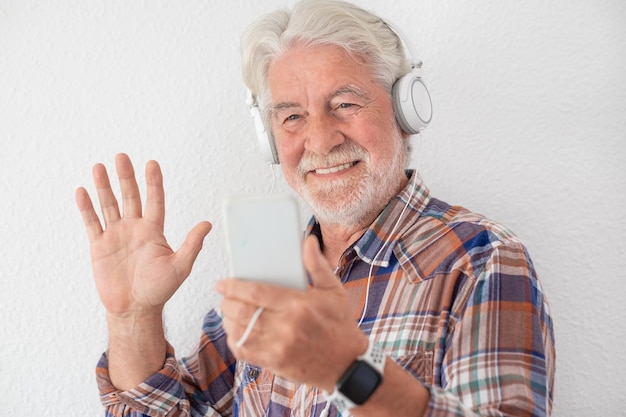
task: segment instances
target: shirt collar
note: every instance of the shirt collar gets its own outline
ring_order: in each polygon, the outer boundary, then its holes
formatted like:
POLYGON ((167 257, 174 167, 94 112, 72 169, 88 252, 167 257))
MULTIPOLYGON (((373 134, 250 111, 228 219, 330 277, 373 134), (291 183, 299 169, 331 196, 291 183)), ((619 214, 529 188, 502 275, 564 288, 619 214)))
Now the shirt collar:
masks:
MULTIPOLYGON (((367 263, 383 267, 387 267, 394 248, 399 239, 416 221, 430 200, 430 193, 428 188, 424 183, 419 173, 410 169, 407 173, 410 182, 394 197, 390 201, 381 213, 358 240, 352 246, 357 256, 367 263)), ((313 234, 317 236, 322 248, 323 242, 319 224, 313 216, 309 222, 307 229, 307 234, 313 234)))

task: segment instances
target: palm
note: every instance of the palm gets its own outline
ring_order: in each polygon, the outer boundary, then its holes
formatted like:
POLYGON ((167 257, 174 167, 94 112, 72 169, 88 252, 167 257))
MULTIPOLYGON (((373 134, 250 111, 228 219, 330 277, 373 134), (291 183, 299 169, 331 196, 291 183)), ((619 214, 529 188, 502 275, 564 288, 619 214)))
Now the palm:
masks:
POLYGON ((103 228, 86 191, 82 188, 77 191, 76 199, 89 237, 93 271, 97 289, 102 302, 109 313, 120 316, 160 309, 179 287, 187 276, 202 244, 202 240, 211 228, 205 221, 194 228, 178 252, 174 252, 163 235, 163 223, 164 211, 162 182, 160 170, 156 161, 148 164, 146 170, 148 192, 145 213, 142 213, 141 201, 130 160, 123 154, 116 160, 124 204, 124 214, 122 218, 116 199, 111 190, 105 168, 99 164, 94 167, 94 179, 98 192, 106 228, 103 228))
POLYGON ((92 243, 91 252, 94 276, 99 294, 106 309, 112 313, 120 313, 137 308, 147 308, 164 304, 177 288, 176 283, 180 282, 171 260, 174 253, 158 230, 143 219, 122 220, 106 231, 99 240, 92 243))

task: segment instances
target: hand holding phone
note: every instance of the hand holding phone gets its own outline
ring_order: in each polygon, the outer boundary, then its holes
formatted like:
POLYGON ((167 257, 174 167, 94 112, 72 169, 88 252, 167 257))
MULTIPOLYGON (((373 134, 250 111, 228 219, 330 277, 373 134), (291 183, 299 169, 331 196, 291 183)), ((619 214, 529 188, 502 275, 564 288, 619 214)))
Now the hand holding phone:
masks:
POLYGON ((224 204, 224 215, 230 259, 230 272, 235 277, 279 285, 298 290, 306 290, 308 281, 302 262, 302 232, 300 227, 298 206, 294 198, 287 194, 275 194, 271 195, 248 195, 231 197, 224 204))

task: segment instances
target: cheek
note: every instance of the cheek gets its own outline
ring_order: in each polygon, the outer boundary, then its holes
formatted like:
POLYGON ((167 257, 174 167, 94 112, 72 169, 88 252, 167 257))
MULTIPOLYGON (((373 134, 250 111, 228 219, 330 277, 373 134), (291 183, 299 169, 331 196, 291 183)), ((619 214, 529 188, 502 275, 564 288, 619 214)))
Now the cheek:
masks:
POLYGON ((279 157, 281 164, 291 164, 296 163, 299 159, 298 150, 293 141, 286 140, 283 138, 276 138, 275 141, 276 147, 279 157))
POLYGON ((368 144, 365 146, 370 156, 371 163, 377 165, 381 163, 381 161, 388 162, 391 158, 395 159, 399 157, 403 151, 406 140, 399 132, 394 132, 392 128, 387 130, 380 130, 373 132, 368 136, 370 140, 368 144))
POLYGON ((276 146, 279 158, 281 169, 285 178, 290 186, 292 186, 297 175, 297 167, 303 154, 303 148, 298 146, 296 141, 290 141, 289 139, 281 138, 276 138, 276 146))
POLYGON ((285 180, 289 186, 289 187, 293 189, 297 186, 296 179, 297 173, 295 170, 288 167, 283 163, 281 161, 281 169, 285 180))

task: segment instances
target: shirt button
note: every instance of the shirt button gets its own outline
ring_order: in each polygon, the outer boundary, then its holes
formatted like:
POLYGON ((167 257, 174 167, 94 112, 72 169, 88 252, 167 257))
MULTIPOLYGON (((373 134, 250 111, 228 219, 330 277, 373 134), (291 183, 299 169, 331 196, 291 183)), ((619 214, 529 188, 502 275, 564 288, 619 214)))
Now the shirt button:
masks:
POLYGON ((257 378, 259 374, 259 370, 255 368, 250 368, 248 372, 248 377, 253 380, 257 378))

